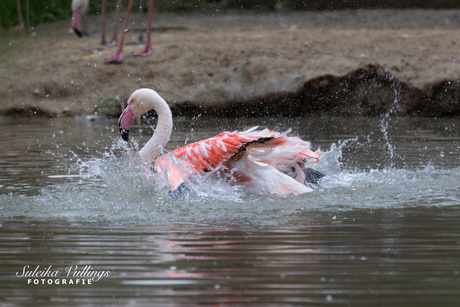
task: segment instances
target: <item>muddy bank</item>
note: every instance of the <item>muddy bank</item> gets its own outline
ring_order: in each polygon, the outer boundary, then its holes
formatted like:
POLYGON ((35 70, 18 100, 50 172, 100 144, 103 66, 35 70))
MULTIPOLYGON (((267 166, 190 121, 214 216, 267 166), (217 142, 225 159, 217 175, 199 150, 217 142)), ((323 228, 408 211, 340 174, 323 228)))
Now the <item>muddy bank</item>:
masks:
MULTIPOLYGON (((457 57, 460 43, 460 10, 454 10, 369 10, 333 12, 286 12, 282 13, 258 12, 226 12, 209 14, 155 15, 153 25, 153 45, 152 56, 145 58, 131 58, 128 53, 144 48, 138 40, 140 26, 134 26, 128 33, 124 49, 125 57, 121 65, 103 65, 104 60, 114 52, 115 47, 100 46, 99 16, 92 16, 87 19, 88 29, 95 36, 79 39, 69 29, 69 22, 58 22, 38 27, 31 32, 0 31, 0 114, 26 116, 69 116, 91 114, 113 117, 118 116, 129 95, 137 88, 146 87, 156 89, 170 104, 175 114, 189 116, 315 116, 323 114, 342 115, 377 115, 391 111, 396 114, 422 116, 459 116, 459 99, 460 62, 457 57)), ((132 16, 134 22, 143 16, 132 16)))
MULTIPOLYGON (((326 75, 315 78, 306 82, 297 91, 272 92, 248 99, 234 99, 224 100, 218 103, 210 103, 204 104, 199 101, 175 101, 171 108, 174 115, 192 117, 198 116, 209 117, 276 117, 319 116, 323 115, 342 116, 377 116, 389 113, 402 116, 443 117, 460 117, 460 80, 444 80, 420 89, 399 80, 389 71, 384 67, 378 65, 370 64, 342 76, 326 75)), ((104 99, 100 104, 96 105, 91 113, 112 118, 118 117, 128 96, 104 99)), ((29 116, 42 116, 53 117, 61 115, 38 107, 13 107, 4 111, 2 115, 29 116)), ((67 116, 77 115, 70 109, 64 109, 62 115, 67 116)))
POLYGON ((419 89, 399 80, 390 72, 380 65, 368 65, 339 77, 331 75, 320 76, 304 83, 300 89, 294 92, 270 93, 266 95, 247 100, 240 100, 228 101, 218 105, 205 107, 192 101, 177 105, 172 109, 176 115, 194 116, 200 115, 205 116, 250 117, 267 116, 319 116, 323 115, 348 116, 364 115, 373 116, 389 113, 404 116, 425 116, 429 117, 460 116, 460 80, 452 81, 443 81, 423 89, 419 89))

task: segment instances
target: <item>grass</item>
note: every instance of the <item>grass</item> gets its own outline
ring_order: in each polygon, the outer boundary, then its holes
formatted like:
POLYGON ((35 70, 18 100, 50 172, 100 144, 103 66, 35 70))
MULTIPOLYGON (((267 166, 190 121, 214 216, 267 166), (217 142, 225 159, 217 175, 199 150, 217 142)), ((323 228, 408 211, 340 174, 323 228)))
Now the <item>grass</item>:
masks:
MULTIPOLYGON (((155 0, 155 10, 162 12, 184 12, 205 10, 237 8, 240 9, 283 9, 291 1, 287 0, 248 0, 244 1, 240 0, 189 0, 185 1, 181 0, 155 0)), ((29 17, 31 26, 47 22, 70 19, 72 14, 71 7, 71 0, 20 0, 22 15, 26 19, 26 13, 27 1, 29 5, 29 17)), ((0 0, 0 28, 8 29, 18 24, 17 0, 0 0)), ((101 0, 90 0, 89 14, 99 14, 101 9, 101 0)), ((116 0, 107 0, 107 10, 114 10, 117 2, 116 0)), ((142 0, 145 11, 148 5, 148 0, 142 0)), ((128 0, 123 0, 122 5, 123 9, 127 7, 128 0)), ((139 6, 139 0, 135 0, 135 6, 139 6)))
MULTIPOLYGON (((33 25, 56 20, 68 19, 71 15, 70 0, 43 0, 41 1, 29 0, 29 16, 31 25, 33 25)), ((18 23, 18 16, 16 0, 2 0, 0 3, 0 24, 2 28, 7 29, 12 27, 18 23)), ((24 19, 26 19, 26 0, 21 0, 21 8, 24 19)))

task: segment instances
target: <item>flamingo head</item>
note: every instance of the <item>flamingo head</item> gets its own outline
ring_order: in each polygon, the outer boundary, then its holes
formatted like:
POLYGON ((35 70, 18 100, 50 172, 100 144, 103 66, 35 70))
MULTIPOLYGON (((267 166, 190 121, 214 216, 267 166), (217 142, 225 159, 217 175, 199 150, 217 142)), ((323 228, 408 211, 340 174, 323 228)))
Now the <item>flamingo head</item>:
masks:
POLYGON ((133 92, 128 100, 128 104, 120 116, 118 122, 121 135, 124 141, 128 141, 129 137, 129 133, 130 127, 134 118, 140 116, 145 113, 152 109, 156 108, 160 99, 162 100, 156 92, 150 89, 139 89, 133 92))

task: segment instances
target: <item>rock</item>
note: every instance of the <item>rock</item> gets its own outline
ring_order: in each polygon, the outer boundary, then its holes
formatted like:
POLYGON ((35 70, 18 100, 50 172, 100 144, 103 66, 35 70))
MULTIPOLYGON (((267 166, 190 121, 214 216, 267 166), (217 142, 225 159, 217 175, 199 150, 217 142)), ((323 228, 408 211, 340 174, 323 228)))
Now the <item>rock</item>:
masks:
POLYGON ((460 80, 455 80, 453 81, 442 81, 427 87, 426 91, 430 99, 430 103, 424 106, 425 115, 436 116, 460 116, 460 80))

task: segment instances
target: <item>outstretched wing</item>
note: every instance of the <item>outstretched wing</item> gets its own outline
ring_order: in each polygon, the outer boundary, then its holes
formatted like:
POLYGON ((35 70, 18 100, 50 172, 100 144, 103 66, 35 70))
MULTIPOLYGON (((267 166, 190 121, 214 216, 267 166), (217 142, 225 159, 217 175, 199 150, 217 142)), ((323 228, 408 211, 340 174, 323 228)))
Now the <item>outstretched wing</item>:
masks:
POLYGON ((243 132, 224 132, 214 137, 193 143, 174 150, 170 154, 166 154, 158 158, 155 162, 155 168, 158 173, 167 172, 168 180, 174 190, 191 175, 195 173, 202 173, 212 170, 220 164, 232 158, 240 152, 245 150, 250 144, 264 143, 282 138, 285 134, 267 130, 254 131, 257 127, 251 129, 243 132))
POLYGON ((264 143, 278 137, 277 132, 269 133, 263 133, 259 135, 250 135, 243 133, 233 132, 235 133, 224 132, 214 137, 207 139, 173 150, 172 152, 179 160, 186 159, 193 164, 197 172, 205 172, 213 169, 226 160, 230 159, 238 153, 245 150, 248 145, 256 143, 264 143))

